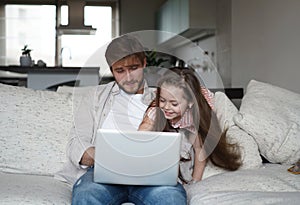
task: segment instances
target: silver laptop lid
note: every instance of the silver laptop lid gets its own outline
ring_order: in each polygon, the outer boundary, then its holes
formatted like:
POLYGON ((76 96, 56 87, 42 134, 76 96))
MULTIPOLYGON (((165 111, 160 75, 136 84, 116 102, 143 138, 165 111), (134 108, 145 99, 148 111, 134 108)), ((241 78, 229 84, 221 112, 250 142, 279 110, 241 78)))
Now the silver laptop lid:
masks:
POLYGON ((140 185, 174 185, 177 183, 179 162, 180 158, 180 151, 181 137, 180 133, 164 132, 132 131, 109 130, 103 129, 99 129, 97 133, 96 144, 95 158, 94 181, 101 183, 123 184, 140 185))

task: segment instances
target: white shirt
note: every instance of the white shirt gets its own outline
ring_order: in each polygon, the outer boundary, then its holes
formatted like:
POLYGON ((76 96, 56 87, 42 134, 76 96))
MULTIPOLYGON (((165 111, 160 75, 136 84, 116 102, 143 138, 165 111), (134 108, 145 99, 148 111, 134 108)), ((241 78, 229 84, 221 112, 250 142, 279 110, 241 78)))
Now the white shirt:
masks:
POLYGON ((104 121, 101 128, 104 129, 137 130, 139 126, 143 119, 144 114, 148 106, 142 102, 142 94, 129 94, 121 90, 120 95, 116 95, 111 109, 107 117, 104 121))

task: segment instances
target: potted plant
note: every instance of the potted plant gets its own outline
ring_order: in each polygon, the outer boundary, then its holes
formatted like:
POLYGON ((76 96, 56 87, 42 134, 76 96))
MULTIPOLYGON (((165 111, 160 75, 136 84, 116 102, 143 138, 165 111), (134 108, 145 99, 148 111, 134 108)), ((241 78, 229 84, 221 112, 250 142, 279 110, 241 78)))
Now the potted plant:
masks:
POLYGON ((153 50, 148 51, 144 52, 146 53, 147 66, 160 67, 165 62, 169 60, 165 59, 159 57, 157 52, 153 50))
POLYGON ((147 80, 148 86, 152 87, 153 85, 155 88, 158 79, 161 75, 160 71, 162 71, 162 69, 160 69, 164 67, 163 63, 168 61, 168 60, 163 58, 163 53, 157 52, 154 50, 147 50, 149 51, 145 51, 147 64, 147 68, 145 70, 145 77, 147 80))
POLYGON ((29 49, 28 50, 28 45, 27 46, 26 44, 22 50, 22 54, 20 58, 20 65, 23 66, 32 66, 32 60, 30 54, 30 52, 33 50, 29 49))

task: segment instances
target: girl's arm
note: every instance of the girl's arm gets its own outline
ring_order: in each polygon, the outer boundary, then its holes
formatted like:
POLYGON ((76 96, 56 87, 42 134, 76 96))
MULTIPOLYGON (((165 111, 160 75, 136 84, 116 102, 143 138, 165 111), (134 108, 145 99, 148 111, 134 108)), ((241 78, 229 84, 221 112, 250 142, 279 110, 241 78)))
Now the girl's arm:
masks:
POLYGON ((146 111, 144 115, 144 117, 140 125, 139 126, 138 130, 141 131, 156 131, 153 129, 155 129, 154 125, 155 125, 156 114, 157 108, 155 106, 155 101, 153 101, 146 111))
POLYGON ((139 126, 138 130, 141 131, 153 131, 154 129, 154 121, 150 119, 148 115, 146 114, 145 114, 144 118, 140 125, 139 126))
POLYGON ((192 176, 193 180, 193 182, 196 182, 201 180, 203 175, 206 163, 206 160, 204 156, 200 156, 202 147, 198 136, 197 136, 193 144, 193 148, 195 153, 194 162, 194 167, 192 176), (199 161, 202 160, 204 161, 199 161))

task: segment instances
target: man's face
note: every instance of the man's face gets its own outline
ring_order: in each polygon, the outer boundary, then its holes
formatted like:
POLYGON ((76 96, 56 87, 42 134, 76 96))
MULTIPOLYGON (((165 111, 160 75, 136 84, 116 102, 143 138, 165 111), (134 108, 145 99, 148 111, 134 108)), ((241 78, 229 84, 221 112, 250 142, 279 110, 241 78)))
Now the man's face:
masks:
POLYGON ((113 75, 120 88, 124 90, 125 92, 134 94, 143 92, 143 84, 144 80, 143 69, 145 67, 146 63, 146 59, 144 59, 144 62, 141 62, 139 58, 134 55, 130 55, 132 56, 125 57, 125 58, 118 61, 111 66, 113 75))

